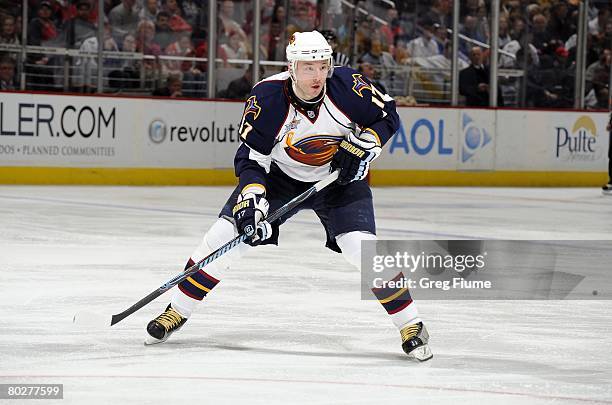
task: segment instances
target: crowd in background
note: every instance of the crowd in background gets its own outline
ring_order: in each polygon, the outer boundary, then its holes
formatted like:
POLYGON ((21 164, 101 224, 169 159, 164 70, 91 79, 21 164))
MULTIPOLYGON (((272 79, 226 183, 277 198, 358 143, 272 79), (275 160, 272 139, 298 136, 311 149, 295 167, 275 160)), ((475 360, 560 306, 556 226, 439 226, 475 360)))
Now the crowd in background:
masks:
MULTIPOLYGON (((398 98, 409 95, 429 103, 448 103, 451 64, 452 0, 355 1, 327 0, 327 9, 322 10, 322 0, 261 0, 260 61, 283 61, 286 42, 293 32, 320 29, 333 45, 335 63, 356 67, 385 91, 398 98)), ((206 97, 206 64, 202 59, 208 55, 209 0, 28 0, 27 45, 74 49, 95 54, 98 50, 98 1, 103 1, 103 50, 141 54, 146 58, 105 58, 103 69, 105 91, 150 91, 157 95, 173 97, 206 97)), ((500 72, 497 91, 499 105, 563 108, 573 107, 576 67, 578 0, 501 0, 499 23, 500 72)), ((248 61, 253 56, 252 41, 254 21, 253 1, 217 1, 217 64, 219 83, 215 97, 244 98, 252 84, 252 70, 248 61)), ((18 51, 6 50, 0 54, 0 82, 3 90, 19 88, 17 69, 22 64, 28 90, 97 91, 98 58, 81 54, 77 57, 29 51, 23 61, 18 51)), ((490 0, 462 0, 459 19, 460 95, 466 105, 489 105, 490 0)), ((590 0, 587 11, 586 104, 589 108, 608 108, 612 38, 612 0, 590 0)), ((0 0, 0 45, 22 45, 22 0, 0 0)), ((260 74, 266 76, 280 71, 283 67, 266 64, 260 74)))

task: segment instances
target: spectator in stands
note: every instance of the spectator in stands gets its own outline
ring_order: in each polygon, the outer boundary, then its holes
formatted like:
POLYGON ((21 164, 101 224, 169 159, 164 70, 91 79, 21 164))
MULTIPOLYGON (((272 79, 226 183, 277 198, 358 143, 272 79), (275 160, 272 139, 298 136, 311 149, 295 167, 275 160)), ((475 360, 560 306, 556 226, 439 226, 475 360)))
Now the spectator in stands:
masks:
POLYGON ((478 10, 481 4, 481 0, 464 0, 462 3, 461 11, 462 15, 464 18, 468 15, 475 16, 478 14, 478 10))
MULTIPOLYGON (((290 16, 289 25, 292 25, 299 32, 312 31, 314 28, 314 22, 307 5, 302 2, 297 8, 292 16, 290 16)), ((291 8, 288 10, 292 10, 291 8)))
POLYGON ((437 43, 434 39, 434 29, 433 22, 429 19, 425 19, 420 22, 420 27, 421 29, 419 37, 412 40, 407 44, 407 51, 410 57, 427 57, 436 55, 440 53, 440 51, 437 43))
POLYGON ((144 0, 144 7, 140 10, 139 15, 139 19, 154 22, 156 21, 156 17, 159 10, 158 0, 144 0))
MULTIPOLYGON (((585 77, 587 81, 587 105, 593 108, 607 108, 606 99, 609 93, 610 74, 612 59, 612 52, 610 48, 607 48, 602 51, 597 62, 590 65, 586 70, 585 77)), ((612 46, 612 42, 610 42, 608 46, 612 46)))
POLYGON ((268 60, 284 60, 284 55, 286 44, 286 9, 282 4, 277 3, 274 8, 268 32, 268 37, 266 38, 268 45, 267 56, 268 54, 268 60))
MULTIPOLYGON (((459 91, 461 95, 465 96, 466 106, 489 106, 489 68, 484 65, 484 59, 482 49, 477 46, 470 49, 470 65, 466 68, 460 71, 459 80, 459 91)), ((498 105, 503 106, 503 100, 498 87, 498 105)))
POLYGON ((523 17, 515 17, 511 19, 512 27, 510 33, 511 38, 521 43, 523 38, 526 34, 526 23, 523 17))
POLYGON ((137 52, 137 43, 135 35, 134 35, 130 33, 126 34, 121 42, 120 50, 123 52, 127 52, 132 53, 137 52))
POLYGON ((553 41, 548 47, 544 48, 543 53, 540 57, 540 65, 538 69, 530 69, 528 72, 528 82, 527 87, 531 106, 543 108, 565 108, 572 107, 573 103, 574 81, 573 74, 569 74, 566 63, 567 63, 568 51, 557 42, 553 41))
POLYGON ((21 37, 23 30, 23 26, 22 15, 19 15, 15 17, 15 32, 18 37, 19 37, 21 43, 21 37))
POLYGON ((374 65, 378 65, 384 68, 390 66, 395 65, 395 62, 392 56, 387 52, 383 51, 382 46, 382 41, 378 38, 367 38, 365 42, 366 52, 359 57, 359 63, 368 62, 374 65))
POLYGON ((546 18, 543 14, 535 14, 532 20, 532 39, 531 43, 540 51, 549 45, 552 39, 552 35, 548 32, 547 27, 548 22, 546 18))
POLYGON ((452 0, 434 0, 431 8, 429 13, 431 17, 434 24, 437 24, 444 29, 448 28, 452 28, 452 0))
POLYGON ((608 20, 603 23, 603 27, 595 34, 589 34, 593 40, 593 48, 596 49, 599 53, 604 49, 610 48, 612 41, 612 16, 608 20))
POLYGON ((510 35, 510 31, 509 22, 507 17, 503 15, 501 15, 499 19, 499 47, 502 48, 510 42, 512 41, 512 39, 510 35))
POLYGON ((605 29, 603 34, 601 33, 600 32, 599 37, 601 37, 601 42, 605 44, 611 44, 612 42, 612 19, 610 19, 605 25, 605 29))
POLYGON ((603 50, 599 56, 598 60, 587 67, 585 74, 585 78, 588 84, 593 85, 593 82, 596 77, 600 77, 600 71, 606 72, 609 74, 610 70, 611 56, 611 51, 609 48, 603 50))
POLYGON ((162 0, 162 4, 163 8, 169 15, 169 25, 170 29, 174 32, 182 32, 186 31, 191 32, 193 28, 182 18, 182 11, 177 2, 177 0, 162 0))
POLYGON ((445 46, 450 41, 449 36, 447 29, 442 27, 435 23, 433 30, 434 34, 433 38, 436 43, 438 47, 438 53, 441 54, 444 52, 445 46))
MULTIPOLYGON (((194 48, 190 38, 190 32, 182 32, 178 34, 178 40, 172 43, 166 48, 164 53, 169 56, 184 57, 190 55, 194 52, 194 48)), ((183 70, 188 71, 191 65, 191 62, 186 63, 183 66, 183 62, 179 60, 164 60, 162 64, 163 72, 164 75, 169 74, 180 74, 183 70)))
MULTIPOLYGON (((82 56, 84 57, 79 57, 74 60, 74 66, 77 73, 72 82, 73 90, 87 92, 94 92, 97 88, 98 62, 97 57, 82 56)), ((104 24, 104 28, 103 51, 118 51, 119 49, 112 35, 112 30, 109 23, 107 19, 104 24)), ((79 50, 83 52, 97 53, 98 49, 98 37, 94 35, 87 38, 81 43, 79 50)), ((103 66, 109 68, 115 68, 119 66, 121 60, 105 58, 103 62, 103 66)))
POLYGON ((158 44, 162 49, 164 49, 173 42, 175 41, 175 35, 169 24, 170 20, 170 15, 165 11, 160 11, 157 15, 155 27, 155 31, 154 42, 158 44))
POLYGON ((527 14, 526 17, 528 21, 533 21, 533 17, 538 14, 544 14, 540 5, 536 3, 532 3, 527 6, 526 9, 527 14))
POLYGON ((502 0, 501 9, 502 14, 506 14, 511 22, 518 17, 523 17, 523 9, 520 1, 512 0, 502 0))
MULTIPOLYGON (((233 99, 246 100, 252 90, 253 84, 252 76, 253 66, 251 63, 246 70, 243 76, 230 82, 228 88, 224 91, 220 92, 219 97, 233 99)), ((263 78, 264 72, 263 67, 260 66, 260 78, 263 78)))
POLYGON ((552 5, 550 19, 548 23, 547 31, 553 39, 557 39, 565 42, 576 30, 576 26, 572 22, 568 15, 568 4, 561 0, 559 0, 552 5))
POLYGON ((31 20, 28 25, 28 45, 43 46, 54 40, 58 37, 58 30, 54 22, 51 17, 52 15, 52 7, 50 1, 44 0, 39 5, 37 11, 37 17, 31 20))
POLYGON ((589 100, 589 94, 585 99, 585 103, 588 108, 601 109, 608 109, 609 89, 609 71, 607 72, 601 70, 596 73, 593 82, 594 84, 592 92, 594 101, 592 104, 588 102, 589 100))
MULTIPOLYGON (((137 88, 139 85, 141 60, 124 59, 120 61, 118 69, 114 70, 109 73, 109 87, 116 90, 137 88)), ((131 33, 126 34, 121 43, 120 50, 123 52, 128 52, 132 53, 137 51, 136 45, 137 43, 135 36, 131 33)))
POLYGON ((366 77, 370 80, 370 81, 375 87, 377 89, 383 93, 383 94, 387 94, 387 89, 385 85, 380 81, 376 79, 377 73, 373 65, 369 62, 361 62, 358 66, 358 72, 362 73, 366 77))
MULTIPOLYGON (((205 93, 205 79, 200 70, 193 61, 187 60, 165 60, 162 64, 162 74, 165 76, 178 76, 182 78, 182 97, 203 97, 205 93)), ((191 57, 196 56, 196 50, 192 42, 190 32, 181 32, 176 35, 178 35, 178 40, 169 45, 165 50, 165 54, 169 56, 186 57, 191 57)))
MULTIPOLYGON (((522 47, 520 42, 513 39, 505 45, 502 49, 505 53, 500 55, 499 60, 499 68, 512 69, 522 69, 523 65, 519 62, 518 53, 521 51, 522 47), (514 57, 507 55, 509 54, 514 55, 514 57)), ((539 64, 539 60, 538 51, 532 44, 528 44, 529 51, 530 55, 529 64, 534 65, 536 68, 539 64)))
MULTIPOLYGON (((524 65, 524 58, 519 58, 519 53, 522 49, 521 43, 516 40, 512 40, 503 47, 504 54, 500 54, 498 69, 518 69, 527 72, 529 68, 534 69, 539 65, 539 59, 537 50, 532 44, 528 44, 529 54, 530 60, 528 65, 524 65), (508 54, 515 56, 513 57, 509 56, 508 54)), ((519 106, 522 78, 510 76, 498 75, 498 81, 504 101, 505 106, 515 107, 519 106)))
POLYGON ((2 23, 0 29, 0 43, 7 44, 20 45, 19 35, 16 31, 16 20, 14 16, 10 15, 6 15, 0 20, 2 23))
POLYGON ((129 32, 133 32, 136 28, 140 20, 138 7, 136 5, 136 0, 121 0, 121 3, 111 10, 108 16, 111 26, 113 27, 114 33, 117 37, 122 37, 129 32))
MULTIPOLYGON (((466 15, 464 21, 463 27, 460 31, 460 33, 471 39, 484 43, 488 42, 486 36, 482 33, 480 28, 478 24, 478 18, 473 15, 466 15)), ((463 53, 467 55, 470 51, 469 50, 472 45, 466 41, 460 41, 460 48, 463 53)))
POLYGON ((396 37, 395 44, 394 48, 395 52, 393 56, 397 64, 409 64, 411 59, 407 49, 408 35, 404 35, 396 37))
POLYGON ((136 33, 136 48, 137 52, 141 52, 146 55, 152 55, 157 56, 161 54, 161 48, 159 44, 155 42, 156 34, 156 26, 150 21, 146 20, 142 20, 138 25, 136 33))
POLYGON ((157 96, 175 98, 183 96, 182 91, 182 80, 180 74, 170 74, 166 81, 166 86, 162 88, 155 89, 152 95, 157 96))
MULTIPOLYGON (((241 36, 238 32, 234 32, 230 35, 229 42, 225 44, 221 44, 220 46, 224 51, 228 59, 248 59, 248 53, 246 44, 242 40, 241 36)), ((235 65, 234 67, 240 68, 244 66, 241 64, 239 65, 235 65)))
POLYGON ((208 7, 208 5, 200 0, 183 0, 178 4, 180 4, 181 12, 180 14, 185 21, 190 27, 194 28, 198 22, 198 16, 202 7, 208 7))
MULTIPOLYGON (((39 5, 37 11, 37 17, 31 20, 28 25, 28 45, 41 46, 45 46, 53 44, 59 39, 59 32, 52 18, 52 6, 49 1, 43 0, 39 5)), ((51 58, 43 54, 28 53, 27 60, 26 70, 29 76, 28 81, 28 88, 34 90, 48 90, 49 85, 54 82, 49 78, 53 76, 53 72, 49 65, 51 58)))
POLYGON ((155 59, 145 58, 142 62, 142 66, 146 80, 149 82, 153 81, 157 76, 159 69, 159 65, 157 57, 161 54, 161 48, 159 44, 155 42, 156 29, 154 24, 150 21, 146 20, 142 20, 138 26, 136 34, 136 51, 148 56, 155 56, 155 59))
POLYGON ((247 37, 244 31, 238 23, 234 18, 234 14, 235 10, 234 2, 230 0, 226 0, 221 3, 219 15, 220 20, 219 33, 218 43, 228 43, 230 37, 232 33, 237 32, 241 37, 243 41, 247 41, 247 37))
POLYGON ((7 55, 0 56, 0 90, 4 91, 9 90, 17 90, 17 87, 15 83, 15 61, 11 57, 7 55))
POLYGON ((68 21, 65 27, 65 43, 67 48, 79 48, 85 39, 86 39, 97 34, 97 28, 89 19, 91 8, 91 4, 89 0, 78 0, 76 7, 76 16, 68 21))
POLYGON ((361 18, 358 23, 357 29, 355 33, 355 41, 357 50, 356 51, 357 55, 360 55, 367 51, 366 47, 369 45, 368 42, 372 35, 373 26, 374 26, 372 17, 369 14, 368 16, 361 18))
MULTIPOLYGON (((389 52, 393 54, 394 50, 395 39, 397 36, 402 34, 401 25, 400 27, 398 12, 395 6, 388 7, 385 20, 387 24, 380 27, 381 38, 384 46, 389 52)), ((446 1, 448 0, 441 0, 446 1)))
MULTIPOLYGON (((196 44, 194 54, 188 55, 198 58, 208 58, 208 42, 205 40, 196 44)), ((218 45, 216 51, 216 56, 222 60, 222 64, 215 64, 219 67, 228 67, 227 56, 224 51, 222 47, 218 45)), ((206 72, 208 68, 207 62, 198 62, 194 65, 198 70, 202 72, 206 72)))
MULTIPOLYGON (((58 27, 62 27, 70 20, 75 18, 78 13, 78 0, 50 0, 52 7, 53 17, 58 27)), ((96 24, 98 20, 98 0, 91 0, 90 5, 90 9, 87 20, 93 24, 96 24)))
POLYGON ((321 33, 325 38, 327 40, 333 51, 332 56, 334 66, 350 66, 350 60, 348 56, 341 52, 337 50, 338 46, 336 34, 331 30, 322 30, 321 33))

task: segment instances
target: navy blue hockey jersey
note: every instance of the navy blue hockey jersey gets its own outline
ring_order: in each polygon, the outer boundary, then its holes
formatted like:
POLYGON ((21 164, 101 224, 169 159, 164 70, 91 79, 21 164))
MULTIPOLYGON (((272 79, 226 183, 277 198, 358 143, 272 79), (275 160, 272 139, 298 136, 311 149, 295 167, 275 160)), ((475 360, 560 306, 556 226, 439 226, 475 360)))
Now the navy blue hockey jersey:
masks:
POLYGON ((273 162, 288 176, 303 182, 316 182, 326 177, 330 169, 329 165, 341 141, 357 126, 357 132, 366 131, 374 135, 381 145, 385 144, 399 128, 399 120, 394 100, 374 87, 363 75, 348 67, 337 67, 326 83, 326 95, 316 108, 306 110, 303 103, 296 102, 290 87, 291 81, 288 72, 282 72, 261 81, 254 87, 246 103, 239 131, 242 142, 235 157, 235 170, 242 187, 252 184, 262 184, 265 188, 265 176, 273 162))

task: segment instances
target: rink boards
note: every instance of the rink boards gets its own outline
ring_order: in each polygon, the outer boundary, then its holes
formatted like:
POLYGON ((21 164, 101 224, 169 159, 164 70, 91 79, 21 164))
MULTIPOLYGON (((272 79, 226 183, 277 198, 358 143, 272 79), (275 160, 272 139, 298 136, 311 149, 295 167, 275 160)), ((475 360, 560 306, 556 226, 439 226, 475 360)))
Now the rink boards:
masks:
MULTIPOLYGON (((237 131, 243 107, 239 102, 152 99, 148 98, 33 94, 3 92, 0 101, 0 184, 154 184, 181 185, 234 184, 233 157, 239 141, 237 131)), ((371 182, 376 185, 480 185, 503 186, 598 186, 606 181, 607 153, 610 139, 606 130, 608 114, 603 112, 506 110, 417 107, 398 109, 403 125, 389 142, 371 172, 371 182)))

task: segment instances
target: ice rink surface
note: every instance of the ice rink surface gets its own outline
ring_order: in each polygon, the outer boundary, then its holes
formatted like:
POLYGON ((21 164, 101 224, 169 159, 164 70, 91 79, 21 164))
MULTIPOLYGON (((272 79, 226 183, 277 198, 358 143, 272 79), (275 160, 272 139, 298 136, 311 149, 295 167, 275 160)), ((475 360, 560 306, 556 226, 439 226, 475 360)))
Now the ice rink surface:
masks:
MULTIPOLYGON (((50 187, 0 186, 0 309, 0 383, 64 383, 64 399, 45 403, 104 404, 181 404, 185 403, 296 404, 612 404, 612 301, 418 301, 420 312, 430 332, 433 360, 420 364, 409 361, 401 351, 399 334, 378 302, 360 300, 358 271, 323 246, 324 232, 313 213, 301 213, 281 228, 280 247, 261 247, 235 264, 184 327, 165 344, 144 347, 145 324, 164 309, 169 293, 115 326, 101 331, 75 327, 71 322, 75 311, 88 310, 108 315, 122 311, 180 271, 228 195, 230 187, 50 187)), ((612 198, 601 196, 598 189, 378 188, 374 189, 379 237, 403 239, 612 239, 612 198)), ((6 404, 33 402, 0 400, 6 404)))

